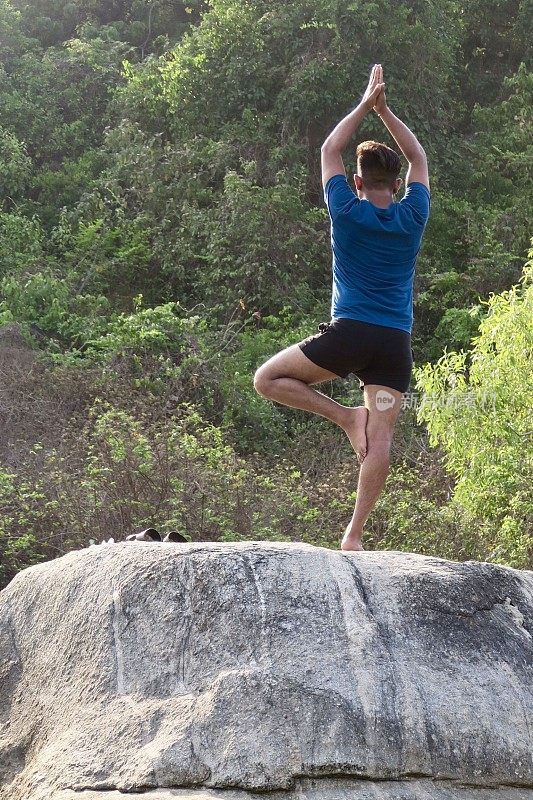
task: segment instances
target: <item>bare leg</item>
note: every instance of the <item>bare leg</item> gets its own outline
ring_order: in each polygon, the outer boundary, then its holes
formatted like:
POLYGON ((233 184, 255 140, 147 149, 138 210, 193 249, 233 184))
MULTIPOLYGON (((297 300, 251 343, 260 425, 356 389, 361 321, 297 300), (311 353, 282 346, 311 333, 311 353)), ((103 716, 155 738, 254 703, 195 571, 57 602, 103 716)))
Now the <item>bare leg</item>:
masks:
POLYGON ((259 368, 255 374, 254 385, 258 393, 269 399, 290 407, 308 411, 322 416, 340 426, 346 433, 358 457, 361 464, 366 456, 366 425, 368 417, 368 410, 365 406, 351 407, 344 406, 311 387, 309 384, 336 379, 337 375, 316 365, 306 357, 297 344, 293 345, 272 358, 259 368))
POLYGON ((369 385, 365 387, 365 402, 369 410, 369 417, 367 426, 368 452, 359 474, 356 503, 352 518, 346 529, 341 544, 341 550, 363 550, 362 542, 363 528, 385 484, 390 464, 390 450, 394 428, 400 410, 402 393, 390 388, 376 385, 369 385), (376 404, 376 392, 389 394, 392 402, 384 407, 380 404, 376 404))

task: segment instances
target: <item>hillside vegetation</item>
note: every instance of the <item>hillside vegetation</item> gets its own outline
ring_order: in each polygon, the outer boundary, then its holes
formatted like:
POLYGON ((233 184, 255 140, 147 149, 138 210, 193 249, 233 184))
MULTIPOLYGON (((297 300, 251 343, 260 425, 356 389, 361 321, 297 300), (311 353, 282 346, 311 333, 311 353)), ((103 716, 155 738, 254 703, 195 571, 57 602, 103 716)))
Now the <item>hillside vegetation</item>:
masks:
MULTIPOLYGON (((366 528, 365 547, 413 550, 455 559, 482 559, 531 568, 533 561, 532 329, 531 196, 533 154, 530 7, 528 0, 312 0, 110 1, 0 0, 0 416, 0 587, 24 566, 110 536, 118 538, 148 525, 181 531, 193 540, 290 539, 337 547, 355 500, 357 463, 347 439, 327 421, 267 402, 253 391, 253 371, 269 356, 313 332, 330 315, 331 263, 328 220, 320 185, 320 145, 332 126, 359 100, 372 62, 384 64, 389 106, 414 129, 429 155, 432 187, 432 214, 416 269, 413 342, 417 372, 398 426, 388 484, 366 528)), ((360 403, 359 382, 348 379, 320 387, 342 402, 360 403)), ((391 142, 376 116, 367 117, 359 136, 391 142)), ((353 171, 353 151, 345 156, 353 171)))

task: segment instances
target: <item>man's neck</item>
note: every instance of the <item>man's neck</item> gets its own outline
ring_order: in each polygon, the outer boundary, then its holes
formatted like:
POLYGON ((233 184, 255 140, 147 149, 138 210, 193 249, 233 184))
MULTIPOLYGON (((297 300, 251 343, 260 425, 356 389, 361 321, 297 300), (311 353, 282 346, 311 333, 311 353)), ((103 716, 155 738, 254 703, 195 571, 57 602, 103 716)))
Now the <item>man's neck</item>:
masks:
POLYGON ((384 191, 374 191, 368 190, 360 194, 361 199, 365 199, 374 205, 380 208, 387 208, 393 201, 394 197, 392 192, 384 191))

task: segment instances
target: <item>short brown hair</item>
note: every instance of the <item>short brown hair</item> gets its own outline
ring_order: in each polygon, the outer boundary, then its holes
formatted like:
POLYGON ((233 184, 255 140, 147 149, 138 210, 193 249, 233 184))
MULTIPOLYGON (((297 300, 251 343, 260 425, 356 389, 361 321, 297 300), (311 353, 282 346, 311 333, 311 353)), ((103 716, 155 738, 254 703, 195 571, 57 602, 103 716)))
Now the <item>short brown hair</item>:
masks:
POLYGON ((393 188, 402 166, 399 155, 392 149, 384 144, 369 140, 359 144, 356 151, 357 165, 364 185, 369 189, 376 189, 393 188))

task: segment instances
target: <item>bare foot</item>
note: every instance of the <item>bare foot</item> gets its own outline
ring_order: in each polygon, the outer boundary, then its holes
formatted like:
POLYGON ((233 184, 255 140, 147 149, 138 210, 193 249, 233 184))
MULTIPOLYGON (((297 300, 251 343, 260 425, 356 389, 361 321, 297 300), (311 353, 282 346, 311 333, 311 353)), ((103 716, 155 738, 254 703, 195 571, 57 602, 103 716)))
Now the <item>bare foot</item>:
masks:
POLYGON ((341 550, 346 551, 363 551, 364 549, 361 542, 362 534, 354 533, 351 532, 348 525, 341 542, 341 550))
POLYGON ((351 407, 347 409, 347 413, 346 422, 343 427, 356 453, 359 464, 362 464, 367 452, 367 446, 366 427, 368 416, 368 409, 364 406, 351 407))

